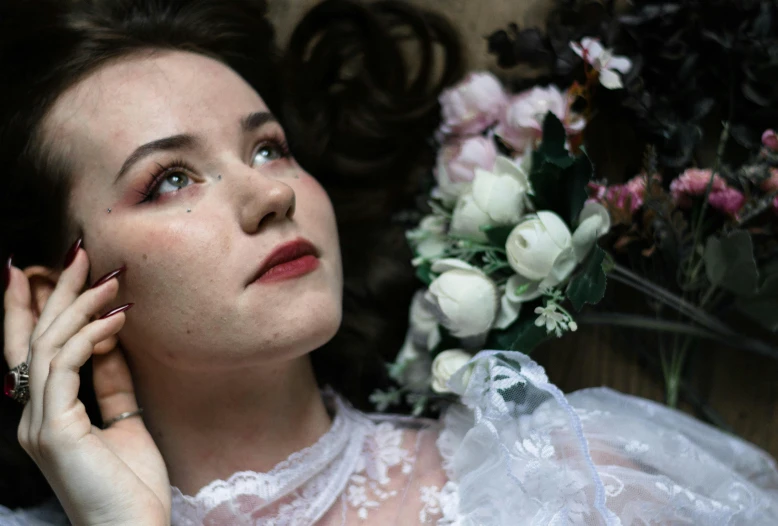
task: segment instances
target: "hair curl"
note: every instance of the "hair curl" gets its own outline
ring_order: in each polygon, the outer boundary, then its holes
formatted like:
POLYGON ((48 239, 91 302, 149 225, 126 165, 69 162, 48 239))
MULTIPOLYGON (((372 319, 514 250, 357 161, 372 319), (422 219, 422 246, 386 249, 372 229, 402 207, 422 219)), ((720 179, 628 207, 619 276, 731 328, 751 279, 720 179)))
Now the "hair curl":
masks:
MULTIPOLYGON (((299 23, 285 52, 278 51, 264 0, 3 0, 0 4, 0 218, 0 254, 3 262, 12 253, 16 267, 38 264, 60 269, 63 255, 76 233, 68 214, 70 168, 66 154, 41 139, 41 122, 59 96, 68 88, 110 61, 157 50, 184 50, 203 54, 226 63, 256 89, 285 128, 294 157, 326 187, 336 211, 344 266, 344 318, 336 338, 311 354, 319 385, 330 384, 359 408, 369 409, 368 396, 373 389, 388 385, 384 362, 394 357, 406 330, 408 305, 415 286, 402 226, 391 223, 392 213, 411 204, 419 179, 431 166, 433 153, 428 140, 439 121, 439 92, 462 76, 462 55, 457 34, 443 18, 390 0, 364 5, 348 0, 328 0, 311 9, 299 23), (411 48, 417 63, 406 60, 411 48)), ((0 469, 15 476, 0 480, 0 504, 12 507, 32 505, 52 494, 39 470, 17 443, 16 433, 22 408, 5 397, 0 404, 0 469)), ((90 361, 83 369, 80 397, 94 423, 101 419, 91 386, 90 361)))

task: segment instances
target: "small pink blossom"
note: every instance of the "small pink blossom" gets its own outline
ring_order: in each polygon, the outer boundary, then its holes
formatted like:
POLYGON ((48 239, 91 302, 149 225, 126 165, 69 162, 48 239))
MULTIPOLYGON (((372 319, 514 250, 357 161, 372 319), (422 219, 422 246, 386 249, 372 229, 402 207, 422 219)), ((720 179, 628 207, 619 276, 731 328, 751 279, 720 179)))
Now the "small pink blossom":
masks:
POLYGON ((713 192, 709 195, 709 204, 714 208, 733 217, 736 217, 746 200, 744 195, 739 191, 730 187, 729 187, 713 192))
MULTIPOLYGON (((622 185, 603 186, 596 183, 589 183, 589 187, 594 193, 591 200, 597 201, 601 203, 605 203, 620 209, 626 208, 629 201, 629 211, 633 214, 642 207, 645 198, 646 188, 646 177, 643 173, 634 177, 622 185)), ((659 180, 659 175, 654 174, 653 178, 659 180)))
POLYGON ((508 102, 508 96, 500 82, 494 75, 488 72, 473 72, 457 85, 444 91, 440 96, 439 100, 441 105, 443 122, 441 129, 445 134, 472 135, 479 134, 499 119, 508 102))
POLYGON ((542 137, 542 127, 544 119, 548 112, 552 112, 564 125, 568 136, 574 136, 585 128, 585 121, 580 115, 573 113, 570 109, 570 102, 567 95, 551 84, 547 88, 535 87, 518 94, 512 98, 494 133, 519 153, 535 147, 542 137))
POLYGON ((497 151, 493 140, 480 136, 452 140, 443 146, 438 155, 437 165, 434 171, 435 177, 438 184, 438 191, 445 202, 454 202, 461 195, 467 191, 475 176, 475 169, 480 168, 491 171, 497 157, 497 151))
POLYGON ((775 152, 778 152, 778 136, 774 130, 768 129, 763 133, 762 138, 762 142, 763 146, 775 152))
MULTIPOLYGON (((670 184, 670 192, 675 203, 682 207, 686 207, 691 206, 692 202, 690 197, 704 195, 712 173, 711 169, 688 169, 670 184)), ((723 190, 727 187, 726 182, 719 175, 715 175, 711 189, 711 193, 723 190)))

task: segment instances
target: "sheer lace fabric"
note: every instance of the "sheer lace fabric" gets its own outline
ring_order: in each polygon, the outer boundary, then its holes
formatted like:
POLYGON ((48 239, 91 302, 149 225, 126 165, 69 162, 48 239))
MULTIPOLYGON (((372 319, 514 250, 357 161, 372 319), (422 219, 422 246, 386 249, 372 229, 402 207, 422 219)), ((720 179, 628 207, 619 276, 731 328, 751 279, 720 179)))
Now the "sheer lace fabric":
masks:
MULTIPOLYGON (((438 421, 401 416, 360 413, 331 389, 322 393, 335 415, 332 426, 315 444, 294 454, 267 473, 239 472, 225 481, 214 481, 193 496, 186 496, 173 486, 173 525, 261 525, 391 525, 436 524, 440 526, 512 525, 778 525, 778 471, 774 460, 754 446, 664 406, 604 388, 582 390, 565 396, 549 382, 542 368, 520 352, 482 351, 452 377, 448 386, 462 397, 462 403, 449 407, 438 421)), ((0 526, 63 524, 50 502, 46 508, 13 511, 0 507, 0 526), (33 523, 31 513, 49 514, 33 523)))

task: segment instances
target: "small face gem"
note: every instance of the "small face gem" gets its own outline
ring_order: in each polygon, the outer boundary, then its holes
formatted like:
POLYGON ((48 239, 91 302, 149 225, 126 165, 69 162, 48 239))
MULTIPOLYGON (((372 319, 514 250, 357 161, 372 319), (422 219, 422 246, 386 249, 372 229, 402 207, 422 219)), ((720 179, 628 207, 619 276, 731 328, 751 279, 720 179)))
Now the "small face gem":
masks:
POLYGON ((191 209, 187 209, 188 214, 190 211, 191 213, 191 209))
POLYGON ((111 208, 109 208, 107 209, 108 213, 111 213, 111 208))

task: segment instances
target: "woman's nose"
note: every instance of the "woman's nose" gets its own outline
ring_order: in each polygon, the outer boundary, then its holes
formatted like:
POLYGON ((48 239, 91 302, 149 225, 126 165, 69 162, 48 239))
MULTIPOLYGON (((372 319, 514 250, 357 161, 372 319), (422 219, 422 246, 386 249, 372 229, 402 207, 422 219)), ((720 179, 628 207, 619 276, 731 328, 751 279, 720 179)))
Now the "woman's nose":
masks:
POLYGON ((255 170, 243 170, 239 173, 233 172, 223 176, 224 182, 233 187, 239 205, 240 223, 245 232, 252 233, 276 221, 286 221, 292 219, 295 213, 296 199, 295 192, 289 185, 275 178, 266 176, 255 170))

